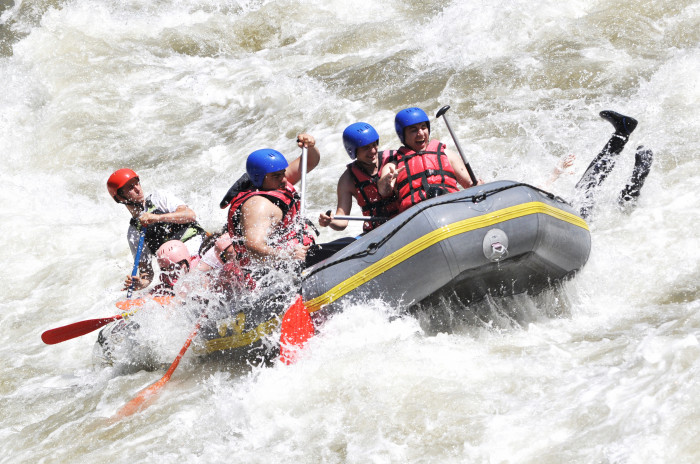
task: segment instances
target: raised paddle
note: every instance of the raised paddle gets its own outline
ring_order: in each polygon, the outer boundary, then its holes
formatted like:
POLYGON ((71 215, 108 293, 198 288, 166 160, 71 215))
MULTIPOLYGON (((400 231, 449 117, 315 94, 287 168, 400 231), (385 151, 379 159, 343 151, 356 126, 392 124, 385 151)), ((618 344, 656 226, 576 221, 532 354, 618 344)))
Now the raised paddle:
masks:
POLYGON ((131 400, 121 408, 116 413, 111 420, 118 420, 131 415, 149 406, 156 396, 169 380, 178 366, 180 361, 186 352, 197 333, 204 318, 207 318, 204 312, 198 319, 193 331, 188 337, 180 351, 171 365, 163 377, 149 386, 143 389, 131 400))
MULTIPOLYGON (((292 363, 296 357, 296 353, 315 332, 312 320, 306 308, 303 303, 302 295, 299 294, 292 305, 287 309, 284 315, 281 326, 280 345, 280 360, 286 364, 292 363)), ((306 194, 307 148, 302 145, 301 167, 300 208, 299 213, 301 232, 303 234, 306 194)))
POLYGON ((440 118, 442 116, 458 151, 466 167, 471 180, 473 185, 476 186, 478 182, 476 177, 465 155, 462 150, 458 140, 453 131, 447 118, 445 114, 450 108, 450 106, 446 105, 439 110, 436 115, 436 118, 440 118))

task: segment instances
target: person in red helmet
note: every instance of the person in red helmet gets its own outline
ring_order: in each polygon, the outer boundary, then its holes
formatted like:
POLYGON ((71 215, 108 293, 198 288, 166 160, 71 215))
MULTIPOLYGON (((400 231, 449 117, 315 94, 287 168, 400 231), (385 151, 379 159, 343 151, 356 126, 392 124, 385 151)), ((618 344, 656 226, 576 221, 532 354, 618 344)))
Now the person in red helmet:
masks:
POLYGON ((126 276, 125 289, 132 285, 135 290, 146 288, 153 281, 154 273, 151 262, 155 253, 165 242, 175 239, 183 241, 192 256, 198 255, 199 249, 206 232, 196 221, 196 213, 176 196, 166 191, 157 191, 145 196, 139 177, 132 169, 119 169, 110 176, 107 182, 107 188, 110 195, 117 202, 125 205, 131 216, 127 237, 133 255, 135 257, 141 232, 145 233, 144 246, 139 264, 139 273, 137 277, 126 276))

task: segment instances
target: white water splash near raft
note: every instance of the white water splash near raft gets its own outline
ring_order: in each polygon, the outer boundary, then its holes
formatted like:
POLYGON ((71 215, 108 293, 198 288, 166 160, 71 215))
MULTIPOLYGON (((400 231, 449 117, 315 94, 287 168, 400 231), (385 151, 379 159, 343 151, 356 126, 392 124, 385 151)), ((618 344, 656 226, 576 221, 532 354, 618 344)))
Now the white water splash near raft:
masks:
MULTIPOLYGON (((3 268, 0 272, 0 462, 153 462, 345 462, 689 463, 698 461, 700 339, 698 246, 700 147, 698 2, 566 1, 505 2, 227 1, 130 2, 17 0, 0 11, 0 146, 3 268), (635 117, 640 123, 602 188, 591 225, 593 248, 588 265, 557 295, 492 303, 490 317, 457 327, 453 333, 426 334, 418 320, 398 315, 392 302, 357 302, 327 323, 295 365, 258 367, 187 355, 158 399, 147 410, 115 424, 107 420, 142 388, 159 379, 163 371, 120 374, 113 369, 93 369, 91 355, 97 332, 50 347, 40 341, 42 331, 80 320, 115 315, 121 284, 133 265, 125 237, 129 214, 108 196, 104 184, 111 171, 128 166, 139 172, 145 190, 168 189, 185 200, 210 232, 226 221, 218 202, 243 170, 246 155, 257 148, 274 147, 291 159, 299 154, 294 141, 299 131, 314 134, 322 154, 321 165, 308 176, 309 211, 316 214, 333 207, 337 179, 349 161, 342 147, 341 130, 355 121, 368 121, 379 131, 381 148, 398 148, 392 117, 401 108, 419 105, 431 115, 449 103, 451 123, 476 174, 488 182, 499 178, 543 184, 559 158, 575 153, 574 175, 563 175, 550 189, 571 199, 574 184, 613 130, 597 113, 607 108, 635 117), (623 213, 616 208, 616 196, 629 177, 638 144, 654 150, 654 164, 635 211, 623 213)), ((185 316, 142 316, 156 359, 169 366, 191 329, 185 316)), ((432 121, 432 135, 453 146, 443 121, 432 121)), ((320 241, 329 241, 345 234, 323 230, 320 241)), ((352 223, 347 235, 359 232, 361 223, 352 223)))

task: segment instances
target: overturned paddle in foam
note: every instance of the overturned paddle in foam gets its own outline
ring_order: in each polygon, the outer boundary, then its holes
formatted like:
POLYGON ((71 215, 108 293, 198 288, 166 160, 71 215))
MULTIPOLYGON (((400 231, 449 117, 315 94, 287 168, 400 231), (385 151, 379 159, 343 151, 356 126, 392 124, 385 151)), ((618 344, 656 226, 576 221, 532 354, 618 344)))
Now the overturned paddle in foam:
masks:
POLYGON ((198 332, 202 322, 206 315, 202 314, 199 318, 194 329, 185 342, 185 343, 164 376, 156 382, 140 391, 136 396, 121 408, 119 410, 112 419, 114 421, 127 417, 146 408, 155 400, 157 395, 170 379, 190 345, 192 341, 198 332))
POLYGON ((306 343, 315 333, 315 328, 308 312, 302 300, 302 295, 298 295, 295 301, 286 311, 282 321, 280 341, 280 360, 286 364, 292 364, 296 359, 298 352, 304 347, 306 343))

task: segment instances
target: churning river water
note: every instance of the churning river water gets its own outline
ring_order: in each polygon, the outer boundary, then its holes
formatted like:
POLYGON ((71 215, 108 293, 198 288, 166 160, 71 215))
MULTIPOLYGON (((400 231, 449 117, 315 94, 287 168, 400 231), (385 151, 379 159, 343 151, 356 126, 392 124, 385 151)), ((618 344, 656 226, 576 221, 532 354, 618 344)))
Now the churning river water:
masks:
MULTIPOLYGON (((694 463, 700 460, 700 313, 698 230, 700 218, 700 3, 692 0, 400 0, 120 0, 3 0, 0 4, 0 215, 3 224, 0 298, 0 463, 130 462, 353 463, 694 463), (226 220, 218 201, 243 170, 247 153, 272 146, 291 158, 299 155, 294 140, 299 131, 314 135, 323 158, 308 178, 309 209, 313 214, 335 207, 335 184, 348 160, 340 136, 347 124, 365 120, 378 129, 382 148, 398 148, 392 118, 399 109, 419 105, 431 115, 447 103, 452 126, 477 175, 488 182, 499 178, 541 184, 561 157, 576 154, 575 166, 550 187, 554 193, 570 199, 577 179, 613 130, 597 113, 607 108, 635 117, 640 123, 600 194, 591 226, 592 252, 586 267, 553 298, 517 298, 508 305, 524 316, 514 321, 493 301, 490 318, 449 333, 427 334, 416 319, 396 316, 391 302, 359 303, 327 322, 296 365, 253 368, 197 359, 188 353, 160 397, 146 410, 116 423, 108 419, 143 387, 158 379, 163 371, 122 373, 91 365, 95 333, 50 347, 39 340, 43 330, 80 320, 117 314, 114 302, 125 297, 119 288, 132 263, 125 235, 129 214, 109 197, 104 184, 111 171, 127 166, 139 172, 145 190, 166 189, 186 200, 207 230, 216 231, 226 220), (631 173, 635 146, 643 144, 655 152, 654 164, 635 211, 619 211, 614 200, 631 173)), ((172 362, 191 327, 173 322, 154 338, 164 364, 172 362)), ((443 120, 432 120, 433 136, 451 144, 443 120)), ((321 242, 345 235, 322 230, 321 242)))

